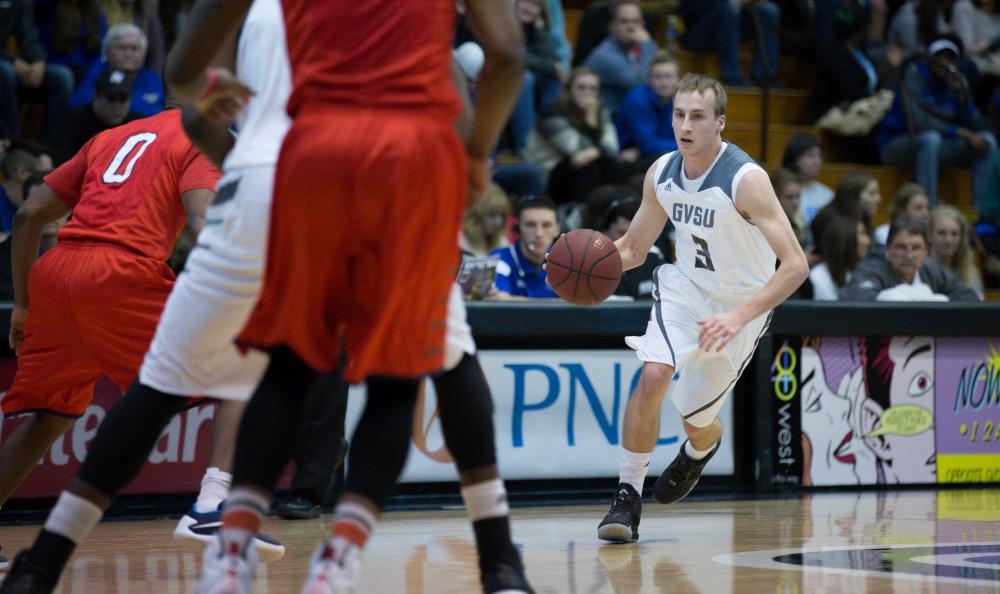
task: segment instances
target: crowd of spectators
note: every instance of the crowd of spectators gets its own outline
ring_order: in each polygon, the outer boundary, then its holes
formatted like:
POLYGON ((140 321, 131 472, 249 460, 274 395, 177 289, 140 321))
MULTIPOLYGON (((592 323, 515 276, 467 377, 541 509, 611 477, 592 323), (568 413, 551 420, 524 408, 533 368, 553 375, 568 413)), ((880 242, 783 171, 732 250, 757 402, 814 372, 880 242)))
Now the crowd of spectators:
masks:
MULTIPOLYGON (((906 284, 951 276, 981 297, 1000 274, 1000 162, 995 135, 1000 131, 1000 5, 994 0, 677 0, 668 19, 660 3, 614 0, 567 4, 562 0, 510 0, 524 34, 526 63, 521 94, 496 154, 494 186, 465 219, 462 246, 471 256, 497 255, 517 277, 500 278, 490 298, 524 297, 518 287, 544 275, 536 243, 555 240, 559 232, 585 225, 615 237, 624 232, 640 203, 642 175, 658 157, 677 148, 672 129, 673 93, 684 72, 676 50, 714 55, 721 80, 730 88, 787 85, 780 75, 783 54, 795 54, 814 66, 810 112, 823 134, 792 134, 771 177, 775 192, 814 268, 799 296, 827 299, 871 294, 850 289, 869 260, 883 263, 906 284), (895 194, 887 223, 875 227, 881 201, 879 179, 861 169, 843 174, 833 188, 823 184, 824 148, 838 136, 852 136, 859 163, 892 165, 911 179, 895 194), (965 166, 970 172, 974 218, 947 203, 970 203, 939 184, 941 166, 965 166), (926 253, 912 277, 893 265, 892 239, 921 235, 926 253), (565 9, 583 9, 569 44, 565 9)), ((165 91, 159 75, 166 53, 190 3, 183 0, 11 0, 0 5, 0 32, 6 40, 0 62, 0 146, 4 147, 0 204, 0 236, 9 232, 9 221, 25 197, 24 182, 71 157, 94 134, 129 120, 154 114, 164 109, 165 91)), ((455 57, 473 93, 483 54, 465 20, 462 0, 456 0, 455 57)), ((627 275, 618 293, 623 297, 648 298, 652 289, 645 270, 673 257, 669 231, 650 255, 650 265, 627 275)))

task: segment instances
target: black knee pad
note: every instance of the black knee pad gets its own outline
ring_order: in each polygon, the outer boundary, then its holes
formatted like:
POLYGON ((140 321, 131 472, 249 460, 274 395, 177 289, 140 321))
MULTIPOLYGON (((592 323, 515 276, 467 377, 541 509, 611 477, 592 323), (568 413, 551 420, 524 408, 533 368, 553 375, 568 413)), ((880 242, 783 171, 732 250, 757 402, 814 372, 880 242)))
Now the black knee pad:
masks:
POLYGON ((477 357, 466 354, 455 369, 437 375, 434 379, 442 428, 446 445, 460 472, 495 465, 496 461, 492 397, 477 357))
POLYGON ((176 413, 187 407, 192 399, 167 394, 144 385, 135 380, 121 399, 111 409, 99 429, 78 472, 79 479, 110 497, 114 496, 134 479, 141 469, 164 429, 176 413))
POLYGON ((352 437, 349 452, 349 462, 344 491, 363 495, 381 508, 392 491, 403 469, 409 449, 417 391, 419 380, 374 377, 367 380, 367 400, 365 408, 352 437))

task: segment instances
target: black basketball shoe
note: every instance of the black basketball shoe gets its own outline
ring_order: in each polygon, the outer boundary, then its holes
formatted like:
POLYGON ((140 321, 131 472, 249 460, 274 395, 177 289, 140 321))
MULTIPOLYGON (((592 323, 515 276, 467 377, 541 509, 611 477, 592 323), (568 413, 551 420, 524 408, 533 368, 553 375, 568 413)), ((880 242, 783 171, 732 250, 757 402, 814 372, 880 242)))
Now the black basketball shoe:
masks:
POLYGON ((620 483, 612 503, 611 508, 598 527, 598 537, 603 540, 622 543, 635 541, 639 538, 638 527, 640 522, 642 505, 641 496, 629 483, 620 483))
POLYGON ((695 460, 689 457, 685 451, 687 440, 683 443, 677 456, 655 482, 653 489, 654 500, 663 504, 673 503, 683 498, 692 490, 699 480, 704 467, 717 451, 721 443, 721 438, 706 457, 700 460, 695 460))
POLYGON ((32 561, 29 550, 24 550, 17 555, 7 574, 0 588, 0 594, 48 594, 52 592, 58 580, 57 576, 53 576, 42 566, 32 561))
POLYGON ((522 564, 519 559, 515 562, 502 561, 483 569, 481 579, 484 591, 488 594, 501 592, 515 594, 534 594, 534 590, 528 584, 522 564))

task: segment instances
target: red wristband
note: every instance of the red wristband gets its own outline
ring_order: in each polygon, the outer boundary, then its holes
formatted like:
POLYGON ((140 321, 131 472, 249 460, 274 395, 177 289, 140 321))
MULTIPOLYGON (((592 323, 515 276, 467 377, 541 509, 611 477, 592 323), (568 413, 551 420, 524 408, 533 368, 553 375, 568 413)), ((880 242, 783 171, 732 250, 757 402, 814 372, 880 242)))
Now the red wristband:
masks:
POLYGON ((205 77, 206 81, 204 89, 200 97, 204 97, 213 92, 217 84, 219 76, 217 70, 214 68, 207 68, 205 72, 205 77))

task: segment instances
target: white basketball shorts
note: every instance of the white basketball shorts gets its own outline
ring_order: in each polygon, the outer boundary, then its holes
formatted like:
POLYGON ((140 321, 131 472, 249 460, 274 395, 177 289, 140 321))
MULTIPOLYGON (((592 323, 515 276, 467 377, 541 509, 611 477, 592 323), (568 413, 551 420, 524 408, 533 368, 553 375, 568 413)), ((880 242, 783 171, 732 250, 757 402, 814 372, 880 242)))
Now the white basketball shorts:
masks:
POLYGON ((638 358, 643 361, 668 365, 675 369, 674 381, 669 394, 685 421, 697 427, 705 427, 715 419, 729 392, 751 359, 760 338, 767 329, 771 318, 770 312, 752 321, 719 352, 707 352, 698 348, 700 330, 698 322, 716 314, 730 311, 740 306, 715 300, 693 284, 690 279, 672 264, 666 264, 657 268, 654 274, 654 303, 646 332, 643 336, 626 336, 626 344, 637 352, 638 358))
POLYGON ((206 214, 206 223, 167 301, 154 338, 138 375, 142 383, 165 393, 186 396, 208 396, 225 399, 248 400, 259 382, 268 363, 267 354, 251 349, 244 357, 235 346, 234 339, 245 324, 257 302, 261 288, 266 253, 274 175, 274 166, 260 166, 235 169, 224 174, 218 183, 216 197, 206 214))

